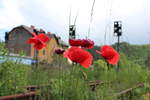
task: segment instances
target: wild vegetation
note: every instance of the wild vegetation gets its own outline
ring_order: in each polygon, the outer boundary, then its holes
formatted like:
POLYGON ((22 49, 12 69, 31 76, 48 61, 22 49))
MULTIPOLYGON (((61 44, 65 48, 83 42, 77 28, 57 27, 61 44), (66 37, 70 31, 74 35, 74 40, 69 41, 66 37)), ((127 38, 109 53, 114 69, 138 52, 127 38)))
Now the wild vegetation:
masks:
MULTIPOLYGON (((142 45, 132 45, 128 43, 124 42, 123 42, 121 43, 120 44, 120 52, 124 54, 125 56, 126 54, 127 59, 133 62, 134 63, 136 63, 144 67, 145 67, 149 68, 150 66, 149 62, 150 58, 150 44, 142 45)), ((95 60, 97 60, 101 58, 95 51, 95 50, 99 50, 100 48, 99 46, 95 46, 95 47, 89 50, 93 55, 95 60)), ((113 44, 113 47, 117 49, 117 44, 113 44)))
MULTIPOLYGON (((116 66, 111 66, 106 63, 98 54, 93 53, 95 60, 90 68, 86 69, 78 64, 74 64, 72 65, 68 64, 67 60, 60 55, 54 55, 54 62, 50 65, 45 65, 39 64, 38 66, 34 65, 24 65, 19 62, 13 62, 8 60, 0 64, 0 96, 10 95, 12 94, 26 92, 25 86, 33 85, 37 85, 39 86, 44 85, 45 87, 40 88, 40 93, 39 91, 38 97, 42 100, 48 99, 55 100, 112 100, 127 100, 128 95, 130 96, 132 100, 140 100, 144 99, 143 95, 150 92, 150 70, 148 69, 149 63, 147 59, 150 48, 150 45, 139 46, 121 43, 121 51, 120 69, 118 73, 116 70, 116 66), (144 87, 134 89, 130 94, 127 95, 118 95, 118 93, 126 89, 134 87, 139 83, 143 83, 144 87), (93 82, 97 81, 98 80, 102 83, 93 88, 90 84, 93 82), (144 59, 139 62, 134 62, 139 59, 144 59), (123 45, 128 45, 126 46, 122 46, 123 45)), ((4 44, 0 44, 0 55, 7 55, 7 51, 4 46, 4 44)), ((100 48, 95 47, 93 50, 100 48)), ((89 51, 92 52, 94 51, 89 51)))

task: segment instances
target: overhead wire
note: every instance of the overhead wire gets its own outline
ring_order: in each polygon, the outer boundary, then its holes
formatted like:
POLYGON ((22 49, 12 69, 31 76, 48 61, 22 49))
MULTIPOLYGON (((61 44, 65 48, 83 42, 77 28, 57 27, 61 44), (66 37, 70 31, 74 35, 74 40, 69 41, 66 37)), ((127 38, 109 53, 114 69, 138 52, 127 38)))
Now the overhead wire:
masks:
POLYGON ((92 8, 91 9, 90 20, 88 28, 88 32, 87 37, 88 39, 90 37, 91 25, 91 24, 93 20, 93 16, 95 3, 95 0, 93 0, 92 8))
POLYGON ((76 16, 74 21, 74 25, 76 25, 76 21, 79 13, 79 8, 76 13, 76 16))
POLYGON ((150 22, 148 18, 146 11, 147 13, 147 11, 145 7, 145 3, 144 0, 139 0, 142 2, 140 3, 142 8, 143 8, 143 12, 145 19, 145 23, 147 28, 147 32, 149 36, 148 41, 149 43, 150 41, 150 30, 148 30, 150 27, 147 26, 150 26, 150 22))
MULTIPOLYGON (((150 26, 150 23, 148 19, 148 16, 147 15, 146 12, 148 12, 146 11, 145 4, 144 0, 141 0, 141 6, 143 8, 143 13, 145 18, 145 22, 147 26, 150 26)), ((150 28, 148 27, 148 28, 150 28)))
POLYGON ((129 39, 125 34, 121 37, 124 39, 121 39, 125 42, 130 43, 129 39))
MULTIPOLYGON (((77 9, 76 16, 74 21, 74 25, 77 29, 76 25, 76 23, 79 13, 79 9, 77 9)), ((79 37, 79 33, 78 35, 76 31, 76 37, 80 38, 79 37)))
POLYGON ((71 24, 71 8, 70 6, 69 18, 69 27, 71 24))
MULTIPOLYGON (((77 9, 76 15, 74 20, 73 25, 76 26, 76 23, 79 12, 79 9, 77 9)), ((71 8, 70 6, 69 18, 69 28, 71 24, 71 8)), ((80 36, 76 34, 78 37, 80 36)))
POLYGON ((106 10, 106 14, 105 23, 105 27, 104 40, 104 44, 107 44, 106 40, 107 42, 107 35, 109 40, 109 45, 111 41, 110 39, 111 35, 111 28, 112 16, 112 12, 113 0, 107 0, 109 7, 107 12, 107 8, 106 10), (108 13, 108 17, 107 15, 108 13), (108 18, 108 19, 107 20, 107 18, 108 18))
POLYGON ((110 4, 109 15, 109 24, 108 28, 109 36, 109 44, 111 44, 111 38, 112 30, 111 32, 112 19, 112 6, 113 0, 110 0, 110 4))

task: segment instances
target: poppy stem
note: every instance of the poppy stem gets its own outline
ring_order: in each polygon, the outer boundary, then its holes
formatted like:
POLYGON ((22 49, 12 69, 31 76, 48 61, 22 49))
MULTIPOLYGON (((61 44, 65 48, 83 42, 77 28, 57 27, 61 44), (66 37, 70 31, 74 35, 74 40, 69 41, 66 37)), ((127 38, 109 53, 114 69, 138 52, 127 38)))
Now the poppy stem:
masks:
MULTIPOLYGON (((70 76, 73 77, 69 79, 72 80, 71 84, 72 82, 71 86, 72 84, 71 88, 72 92, 74 88, 77 88, 78 81, 78 77, 76 80, 75 77, 77 74, 77 66, 78 68, 77 63, 74 63, 73 61, 72 71, 71 69, 70 76)), ((76 95, 73 95, 73 98, 76 100, 76 95)))
POLYGON ((111 64, 107 63, 108 70, 110 70, 110 65, 111 64))
MULTIPOLYGON (((63 66, 61 66, 62 65, 64 64, 61 62, 60 65, 61 76, 60 79, 61 77, 61 96, 63 97, 60 97, 64 99, 63 92, 63 86, 62 88, 63 84, 63 80, 64 76, 63 71, 63 66)), ((61 57, 59 55, 59 57, 61 61, 61 57)))
MULTIPOLYGON (((58 100, 60 100, 61 96, 61 68, 60 67, 61 65, 59 61, 58 68, 59 72, 58 73, 59 85, 59 89, 58 100)), ((57 55, 58 59, 60 59, 59 56, 58 57, 57 55)))
POLYGON ((35 52, 36 55, 36 59, 35 57, 36 61, 36 68, 38 68, 38 50, 35 49, 36 54, 35 52))
POLYGON ((74 68, 75 67, 74 64, 75 65, 73 61, 73 64, 72 63, 73 66, 71 66, 70 73, 70 83, 71 81, 70 88, 71 92, 74 88, 73 89, 73 84, 72 84, 74 80, 73 76, 74 68))
MULTIPOLYGON (((75 86, 76 90, 78 88, 79 78, 81 77, 77 77, 75 86)), ((79 66, 75 66, 78 67, 76 69, 76 73, 78 73, 80 71, 79 66)), ((77 96, 75 96, 75 100, 78 100, 77 96)), ((76 65, 77 65, 77 64, 76 63, 76 65)))
MULTIPOLYGON (((79 79, 78 75, 79 69, 79 67, 77 63, 74 63, 73 68, 73 72, 72 73, 73 77, 76 76, 74 80, 73 81, 72 83, 75 83, 73 84, 75 85, 71 84, 73 85, 73 89, 72 87, 73 90, 75 88, 76 90, 78 85, 79 79)), ((76 94, 73 96, 75 100, 79 100, 77 98, 78 95, 76 94)))

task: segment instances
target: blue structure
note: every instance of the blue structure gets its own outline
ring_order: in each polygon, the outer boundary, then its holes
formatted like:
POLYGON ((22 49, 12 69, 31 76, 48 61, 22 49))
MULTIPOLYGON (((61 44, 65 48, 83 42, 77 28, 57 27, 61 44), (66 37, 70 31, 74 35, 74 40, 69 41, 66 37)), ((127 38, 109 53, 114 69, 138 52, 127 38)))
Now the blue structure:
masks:
POLYGON ((28 58, 19 57, 5 56, 0 56, 0 63, 2 63, 8 60, 15 62, 16 62, 29 65, 34 64, 38 61, 28 58))

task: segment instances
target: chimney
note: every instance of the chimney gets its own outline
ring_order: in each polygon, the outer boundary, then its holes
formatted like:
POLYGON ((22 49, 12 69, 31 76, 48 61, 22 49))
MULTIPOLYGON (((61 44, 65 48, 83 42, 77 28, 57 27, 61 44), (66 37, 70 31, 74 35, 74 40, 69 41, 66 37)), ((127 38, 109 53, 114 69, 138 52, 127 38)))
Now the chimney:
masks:
POLYGON ((42 29, 40 29, 40 33, 44 33, 46 32, 42 29))
POLYGON ((47 32, 47 34, 53 34, 51 32, 47 32))
POLYGON ((62 38, 59 36, 56 37, 60 40, 62 38))
POLYGON ((30 28, 35 29, 35 26, 33 25, 31 25, 30 28))

